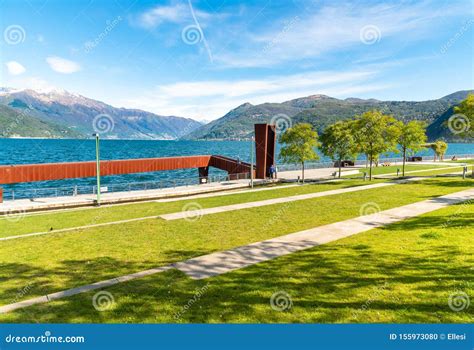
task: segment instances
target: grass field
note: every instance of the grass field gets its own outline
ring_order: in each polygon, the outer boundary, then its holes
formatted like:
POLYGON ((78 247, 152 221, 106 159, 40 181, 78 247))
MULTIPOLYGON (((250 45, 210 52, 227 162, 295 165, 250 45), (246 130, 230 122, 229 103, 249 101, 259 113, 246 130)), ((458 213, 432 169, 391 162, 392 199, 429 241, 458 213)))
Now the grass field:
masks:
POLYGON ((422 216, 304 251, 205 280, 195 281, 174 270, 116 286, 107 289, 114 301, 105 311, 98 312, 92 305, 93 292, 46 304, 26 308, 0 317, 1 322, 108 322, 131 323, 177 322, 314 322, 318 323, 373 322, 417 323, 424 322, 473 322, 472 308, 454 311, 449 307, 449 298, 461 292, 473 296, 474 290, 473 265, 474 238, 474 204, 453 206, 422 216), (291 298, 292 307, 283 311, 274 310, 270 305, 270 298, 276 291, 291 298))
MULTIPOLYGON (((194 222, 183 220, 168 222, 156 219, 111 226, 83 229, 68 233, 54 233, 43 236, 0 242, 0 305, 6 304, 122 275, 168 264, 212 252, 222 250, 358 216, 364 204, 375 203, 383 210, 470 188, 474 185, 474 180, 457 178, 428 179, 412 183, 256 208, 205 216, 194 222)), ((95 313, 95 320, 88 319, 90 310, 75 309, 73 300, 82 300, 85 296, 59 301, 51 306, 29 308, 2 316, 1 321, 27 321, 31 310, 48 310, 47 314, 34 316, 41 320, 54 322, 66 316, 68 322, 123 322, 172 321, 174 307, 189 295, 188 287, 192 289, 204 282, 192 282, 175 271, 115 287, 119 289, 131 285, 140 296, 132 303, 134 296, 124 295, 123 303, 116 312, 95 313), (155 315, 148 314, 146 301, 173 285, 185 289, 170 291, 170 304, 163 303, 162 313, 155 315), (52 311, 59 305, 73 308, 62 316, 52 311), (128 307, 135 303, 140 304, 133 313, 128 307)), ((27 217, 18 223, 2 222, 3 225, 27 225, 23 232, 38 230, 51 222, 67 226, 87 222, 102 209, 112 210, 112 216, 122 219, 126 213, 143 214, 142 207, 154 214, 178 211, 190 200, 167 203, 147 203, 27 217)), ((367 184, 360 181, 283 188, 276 190, 192 200, 205 207, 282 196, 331 189, 341 186, 367 184)), ((259 320, 271 322, 293 320, 292 315, 254 312, 244 307, 240 310, 221 319, 205 308, 193 316, 204 322, 259 320)), ((235 273, 218 277, 212 280, 224 279, 226 288, 252 286, 257 301, 267 296, 270 279, 245 280, 246 269, 235 273), (260 280, 261 288, 257 288, 260 280)), ((309 272, 307 251, 284 258, 295 274, 295 281, 309 272)), ((378 251, 389 254, 403 242, 395 239, 391 250, 384 240, 379 248, 375 247, 370 262, 378 265, 378 251)), ((246 298, 239 301, 221 300, 219 308, 239 306, 246 298)), ((361 279, 361 295, 375 285, 357 276, 353 280, 361 279)), ((430 218, 424 225, 422 221, 417 225, 437 232, 437 227, 430 218)), ((331 285, 333 271, 325 275, 314 274, 315 278, 326 279, 325 285, 331 285)), ((331 256, 320 252, 331 248, 321 247, 314 249, 314 255, 322 254, 323 261, 331 256)), ((467 215, 467 242, 472 236, 472 223, 467 215)), ((452 256, 442 253, 439 264, 448 263, 452 256)), ((449 235, 440 245, 459 244, 456 237, 451 244, 449 235)), ((341 283, 340 287, 350 294, 350 300, 359 298, 341 283)), ((316 317, 307 309, 301 321, 316 317)), ((360 261, 348 255, 347 263, 358 265, 360 261)), ((279 277, 291 287, 293 278, 279 277)), ((303 288, 298 292, 285 291, 298 298, 298 293, 304 293, 303 288)), ((331 290, 340 284, 328 288, 324 296, 328 298, 331 290)), ((464 247, 459 247, 462 252, 459 258, 465 260, 464 247)), ((327 322, 335 321, 334 316, 327 316, 327 322)), ((259 265, 250 269, 266 270, 259 265)), ((313 287, 321 295, 321 286, 313 287)), ((340 321, 350 321, 345 315, 340 321)), ((226 290, 222 290, 222 297, 226 297, 226 290)), ((331 259, 339 258, 337 253, 331 259)), ((266 302, 258 307, 268 306, 266 302)), ((248 275, 257 277, 258 273, 248 275)))
MULTIPOLYGON (((372 175, 379 175, 397 173, 397 169, 400 169, 400 176, 402 171, 402 164, 398 165, 384 166, 372 167, 372 175)), ((406 164, 405 171, 406 172, 424 170, 429 170, 439 168, 443 168, 442 165, 428 165, 418 164, 414 165, 410 164, 406 164)), ((365 173, 369 174, 369 168, 362 168, 359 173, 365 173)), ((446 164, 444 167, 447 167, 446 164)))
MULTIPOLYGON (((153 202, 111 206, 104 206, 97 208, 76 209, 68 211, 38 214, 34 213, 26 216, 17 221, 0 218, 0 237, 4 237, 26 233, 49 231, 52 227, 54 230, 66 228, 89 225, 142 217, 153 216, 181 211, 188 204, 198 202, 201 207, 205 208, 277 198, 295 195, 320 192, 370 184, 359 179, 340 182, 336 181, 316 184, 309 184, 302 186, 282 186, 274 190, 239 193, 223 196, 219 196, 196 199, 191 199, 165 203, 153 202)), ((381 182, 380 179, 371 183, 381 182)))

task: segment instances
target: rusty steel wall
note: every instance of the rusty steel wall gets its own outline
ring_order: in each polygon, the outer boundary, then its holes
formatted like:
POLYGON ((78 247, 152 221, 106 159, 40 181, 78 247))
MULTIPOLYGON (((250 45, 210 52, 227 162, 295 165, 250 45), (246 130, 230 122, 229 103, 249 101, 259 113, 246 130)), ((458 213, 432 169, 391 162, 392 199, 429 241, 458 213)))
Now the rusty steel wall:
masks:
POLYGON ((272 164, 275 165, 276 134, 276 129, 275 125, 265 124, 254 124, 255 132, 256 161, 256 178, 263 179, 270 176, 269 169, 272 164))
POLYGON ((209 165, 216 168, 227 171, 230 174, 235 174, 250 173, 250 164, 233 159, 223 156, 212 155, 209 165))
MULTIPOLYGON (((203 155, 201 156, 173 157, 138 159, 101 161, 100 166, 101 176, 148 172, 172 170, 190 168, 202 168, 211 166, 226 171, 230 174, 250 173, 250 164, 226 157, 217 155, 203 155)), ((43 164, 27 164, 0 166, 0 184, 9 184, 25 182, 56 180, 75 178, 92 177, 96 176, 96 161, 90 162, 49 163, 43 164)))
MULTIPOLYGON (((0 184, 6 184, 41 181, 88 177, 96 176, 96 161, 91 162, 50 163, 42 164, 28 164, 0 166, 0 184)), ((202 156, 174 157, 124 160, 101 161, 100 166, 101 176, 158 171, 205 167, 209 165, 211 157, 210 155, 204 155, 202 156)))
POLYGON ((256 178, 262 179, 266 179, 267 167, 267 159, 266 155, 267 151, 267 143, 268 137, 267 128, 267 124, 255 124, 254 129, 255 127, 255 136, 256 158, 256 178))

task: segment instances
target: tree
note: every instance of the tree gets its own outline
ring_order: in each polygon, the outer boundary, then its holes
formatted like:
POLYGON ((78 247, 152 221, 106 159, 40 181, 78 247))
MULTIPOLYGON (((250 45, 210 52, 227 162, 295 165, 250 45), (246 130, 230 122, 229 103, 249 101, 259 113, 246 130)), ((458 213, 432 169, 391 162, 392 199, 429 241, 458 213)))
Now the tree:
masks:
POLYGON ((435 159, 437 156, 439 160, 442 161, 444 156, 446 152, 448 147, 447 143, 441 140, 438 140, 430 145, 431 149, 433 150, 435 154, 435 159))
POLYGON ((459 133, 460 136, 469 137, 474 137, 474 94, 469 94, 467 98, 454 108, 454 112, 457 114, 452 117, 453 119, 449 121, 451 129, 459 133))
POLYGON ((412 154, 422 149, 427 140, 426 131, 426 127, 425 123, 417 121, 411 121, 411 122, 404 124, 401 122, 399 123, 400 133, 398 139, 398 144, 400 145, 403 155, 402 176, 405 176, 405 168, 407 152, 412 154))
POLYGON ((339 178, 341 178, 341 169, 343 160, 349 158, 355 158, 356 154, 355 145, 355 140, 353 130, 354 121, 340 121, 327 127, 322 134, 320 139, 321 141, 321 151, 327 156, 338 161, 339 169, 339 178))
POLYGON ((400 132, 397 120, 391 116, 382 114, 382 112, 376 110, 372 110, 355 117, 355 128, 356 146, 358 153, 362 153, 366 154, 369 160, 369 179, 372 180, 372 169, 374 160, 378 158, 380 154, 385 153, 390 151, 397 152, 397 143, 400 132))
POLYGON ((284 162, 291 163, 298 163, 302 165, 302 180, 304 183, 304 164, 306 161, 319 159, 319 155, 315 152, 315 148, 319 145, 317 132, 313 130, 311 125, 307 123, 300 123, 288 129, 281 135, 279 140, 282 145, 280 152, 280 158, 284 160, 284 162))

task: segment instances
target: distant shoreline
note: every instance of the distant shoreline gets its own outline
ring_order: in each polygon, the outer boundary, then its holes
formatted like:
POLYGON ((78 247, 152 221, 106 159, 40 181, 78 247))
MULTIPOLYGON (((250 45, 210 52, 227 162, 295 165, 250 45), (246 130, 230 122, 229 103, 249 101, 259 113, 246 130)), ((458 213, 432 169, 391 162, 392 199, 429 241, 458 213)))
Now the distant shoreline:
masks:
MULTIPOLYGON (((177 142, 182 141, 205 142, 227 142, 231 141, 236 142, 247 142, 251 139, 192 139, 138 139, 116 138, 101 138, 101 141, 170 141, 177 142)), ((89 138, 59 138, 37 137, 0 137, 0 140, 94 140, 93 137, 89 138)), ((454 142, 450 141, 447 141, 448 144, 470 144, 474 145, 474 142, 464 142, 458 141, 454 142)), ((430 142, 434 142, 437 140, 427 141, 430 142)))

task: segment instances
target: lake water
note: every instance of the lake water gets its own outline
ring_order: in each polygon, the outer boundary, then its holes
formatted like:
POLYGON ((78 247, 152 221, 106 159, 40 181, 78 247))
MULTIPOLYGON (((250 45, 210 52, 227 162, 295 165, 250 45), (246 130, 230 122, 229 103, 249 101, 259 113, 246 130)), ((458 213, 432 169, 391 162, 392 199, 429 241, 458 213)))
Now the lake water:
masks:
MULTIPOLYGON (((166 141, 144 140, 101 140, 101 160, 144 158, 176 156, 216 154, 240 159, 244 161, 250 161, 250 142, 246 141, 166 141)), ((0 139, 0 164, 4 165, 15 164, 82 161, 95 161, 95 140, 63 140, 41 139, 0 139)), ((169 181, 173 179, 187 179, 197 181, 197 169, 184 169, 183 170, 114 176, 107 176, 102 179, 103 185, 164 181, 169 181)), ((21 197, 20 193, 33 188, 48 188, 80 186, 92 186, 96 183, 94 178, 84 178, 23 184, 5 185, 6 199, 12 188, 21 197)), ((474 154, 474 144, 449 144, 447 155, 474 154)), ((223 172, 210 168, 211 175, 223 174, 223 172)), ((433 155, 431 150, 425 150, 419 155, 433 155)))

